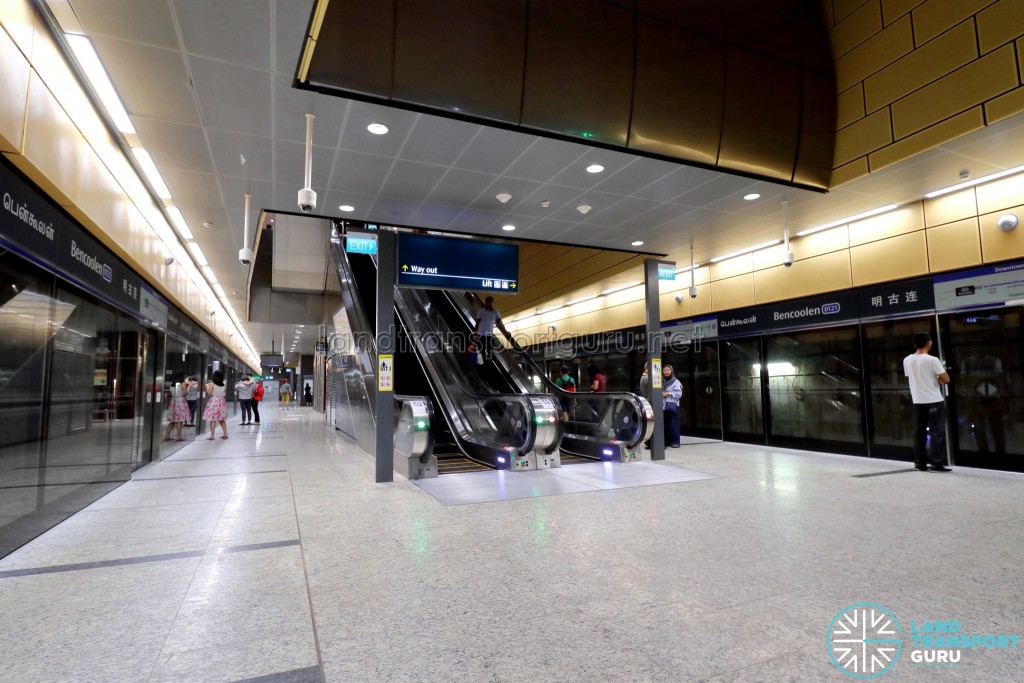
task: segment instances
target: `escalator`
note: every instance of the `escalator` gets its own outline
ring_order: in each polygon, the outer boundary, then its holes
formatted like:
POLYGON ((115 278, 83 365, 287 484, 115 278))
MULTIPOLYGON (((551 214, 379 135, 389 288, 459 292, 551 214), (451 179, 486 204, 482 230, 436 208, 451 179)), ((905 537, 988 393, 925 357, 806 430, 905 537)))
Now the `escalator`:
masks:
MULTIPOLYGON (((560 443, 561 464, 567 464, 605 460, 626 461, 636 459, 641 443, 649 439, 653 430, 653 412, 648 400, 628 392, 566 392, 552 381, 541 367, 513 340, 507 340, 510 346, 497 354, 492 364, 508 385, 519 391, 544 391, 569 405, 569 421, 564 425, 565 432, 560 443)), ((476 293, 466 293, 462 298, 446 293, 437 293, 444 295, 464 325, 472 327, 473 311, 483 305, 476 293)))
MULTIPOLYGON (((558 441, 557 404, 548 396, 511 393, 499 373, 480 372, 468 363, 468 356, 461 352, 458 338, 448 327, 447 316, 437 314, 437 299, 417 290, 395 289, 396 314, 395 389, 397 393, 431 396, 438 419, 433 426, 439 472, 461 472, 484 468, 497 469, 528 469, 533 467, 533 450, 553 451, 558 441)), ((373 257, 344 253, 338 243, 331 249, 343 284, 354 292, 353 303, 375 318, 376 296, 376 264, 373 257)))

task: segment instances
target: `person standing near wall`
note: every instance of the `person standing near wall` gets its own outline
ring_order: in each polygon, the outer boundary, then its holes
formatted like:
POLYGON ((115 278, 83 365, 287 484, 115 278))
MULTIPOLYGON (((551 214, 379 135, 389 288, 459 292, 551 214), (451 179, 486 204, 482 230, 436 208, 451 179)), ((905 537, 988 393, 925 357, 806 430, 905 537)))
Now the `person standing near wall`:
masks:
POLYGON ((242 417, 242 421, 240 425, 245 426, 253 423, 252 418, 253 395, 255 388, 255 383, 250 375, 244 374, 241 380, 235 384, 236 393, 241 407, 242 417))
POLYGON ((672 366, 665 364, 663 368, 663 385, 662 396, 664 401, 663 408, 665 436, 665 444, 677 449, 680 445, 679 403, 682 396, 682 385, 674 375, 672 366))
POLYGON ((919 471, 952 472, 945 465, 947 459, 945 450, 946 434, 946 413, 944 399, 940 386, 948 383, 950 379, 940 360, 929 354, 933 342, 927 332, 916 332, 912 339, 916 351, 904 359, 904 370, 909 383, 914 412, 913 450, 915 459, 915 468, 919 471))
POLYGON ((190 417, 185 426, 194 426, 195 418, 198 406, 199 392, 199 384, 194 376, 189 375, 185 380, 187 387, 185 391, 185 399, 189 409, 190 417))
POLYGON ((264 395, 264 389, 262 383, 258 378, 254 378, 253 396, 252 403, 252 408, 254 420, 251 424, 260 425, 260 420, 259 407, 264 395))

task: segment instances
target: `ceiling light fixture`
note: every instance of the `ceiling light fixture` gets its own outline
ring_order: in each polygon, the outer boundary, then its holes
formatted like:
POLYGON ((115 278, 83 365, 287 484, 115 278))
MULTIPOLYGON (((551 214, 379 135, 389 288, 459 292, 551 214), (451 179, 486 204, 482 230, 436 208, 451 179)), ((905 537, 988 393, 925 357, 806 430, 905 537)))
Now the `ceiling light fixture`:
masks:
POLYGON ((756 245, 752 247, 740 250, 710 259, 710 263, 715 263, 729 259, 738 256, 750 253, 778 244, 782 241, 777 239, 771 241, 756 245))
POLYGON ((496 199, 501 203, 504 204, 510 201, 512 197, 509 193, 500 193, 496 195, 496 199))
POLYGON ((601 295, 595 294, 591 295, 575 300, 567 302, 563 305, 567 307, 570 306, 598 298, 601 295))
POLYGON ((354 207, 350 205, 341 205, 338 207, 340 211, 346 212, 350 212, 354 211, 354 207))
POLYGON ((592 164, 586 168, 586 172, 594 174, 599 173, 604 171, 605 167, 603 165, 594 163, 596 164, 592 164))
POLYGON ((644 283, 640 282, 634 282, 629 284, 624 285, 614 288, 602 291, 601 294, 602 296, 611 294, 615 293, 638 286, 644 283))
POLYGON ((743 199, 749 201, 755 200, 760 198, 761 195, 758 193, 751 193, 744 196, 743 199))
POLYGON ((813 228, 798 232, 796 236, 800 237, 842 225, 887 212, 898 208, 898 204, 891 204, 885 206, 829 223, 813 228))
POLYGON ((371 133, 377 135, 383 135, 388 133, 389 129, 386 125, 378 123, 372 123, 367 126, 367 130, 371 133))
POLYGON ((643 241, 637 240, 638 241, 634 241, 630 244, 633 246, 641 246, 645 243, 643 241))
POLYGON ((584 204, 577 206, 576 210, 583 215, 585 215, 591 211, 592 206, 584 204))
POLYGON ((140 148, 131 148, 136 159, 157 195, 162 201, 168 201, 172 199, 170 191, 166 185, 147 150, 140 148))
POLYGON ((74 34, 65 34, 65 38, 74 53, 78 62, 107 112, 120 132, 127 135, 136 133, 128 114, 96 52, 92 43, 86 36, 74 34))
POLYGON ((546 309, 537 310, 535 314, 538 315, 542 315, 562 308, 562 305, 557 305, 546 309))
POLYGON ((1024 172, 1024 166, 1018 166, 1007 170, 991 174, 983 177, 924 194, 924 198, 933 198, 993 180, 1023 172, 1024 172))
POLYGON ((516 226, 510 224, 502 226, 502 230, 510 232, 515 230, 516 226))
POLYGON ((180 236, 186 241, 194 239, 194 235, 189 228, 180 210, 175 207, 167 207, 167 212, 171 219, 180 236))
POLYGON ((194 242, 189 242, 187 246, 196 261, 200 267, 208 266, 208 262, 199 245, 194 242))

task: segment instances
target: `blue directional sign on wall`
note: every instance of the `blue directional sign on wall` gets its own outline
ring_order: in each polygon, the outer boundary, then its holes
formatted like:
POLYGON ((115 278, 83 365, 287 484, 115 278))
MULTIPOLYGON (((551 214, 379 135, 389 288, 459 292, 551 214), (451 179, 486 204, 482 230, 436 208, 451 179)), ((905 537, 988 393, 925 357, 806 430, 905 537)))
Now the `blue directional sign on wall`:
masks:
POLYGON ((406 233, 398 233, 397 285, 421 288, 476 290, 514 294, 518 293, 518 269, 519 263, 518 244, 406 233))

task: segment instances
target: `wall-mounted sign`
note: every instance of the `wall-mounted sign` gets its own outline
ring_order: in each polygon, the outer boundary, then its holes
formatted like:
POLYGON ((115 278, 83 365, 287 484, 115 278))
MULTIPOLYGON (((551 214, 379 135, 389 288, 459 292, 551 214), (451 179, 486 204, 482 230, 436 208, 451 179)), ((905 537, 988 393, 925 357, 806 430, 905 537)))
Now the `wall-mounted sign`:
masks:
POLYGON ((497 291, 507 294, 518 294, 518 269, 519 263, 518 244, 436 236, 410 233, 398 233, 397 285, 422 288, 497 291))
POLYGON ((860 314, 863 318, 933 310, 935 306, 932 278, 925 277, 912 280, 902 281, 867 287, 858 290, 860 314))
POLYGON ((378 392, 393 392, 393 382, 394 362, 392 354, 379 354, 378 359, 378 392))
POLYGON ((154 293, 148 287, 142 286, 139 298, 139 313, 148 320, 165 329, 168 329, 169 321, 168 306, 154 293))
POLYGON ((1024 299, 1024 262, 1016 262, 974 269, 958 273, 933 277, 935 306, 940 309, 977 307, 1024 299))
POLYGON ((658 279, 660 280, 675 281, 675 262, 662 262, 658 261, 658 279))
POLYGON ((671 346, 675 346, 681 343, 691 343, 703 339, 710 339, 718 336, 718 315, 708 315, 675 322, 662 324, 662 331, 666 336, 666 343, 671 346))
POLYGON ((651 385, 653 389, 662 389, 663 385, 662 364, 661 358, 652 358, 651 366, 649 376, 651 380, 651 385))
POLYGON ((346 252, 360 254, 377 254, 377 235, 372 233, 361 233, 349 231, 346 236, 345 246, 346 252))

